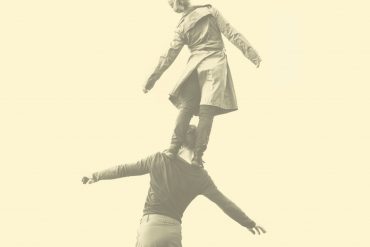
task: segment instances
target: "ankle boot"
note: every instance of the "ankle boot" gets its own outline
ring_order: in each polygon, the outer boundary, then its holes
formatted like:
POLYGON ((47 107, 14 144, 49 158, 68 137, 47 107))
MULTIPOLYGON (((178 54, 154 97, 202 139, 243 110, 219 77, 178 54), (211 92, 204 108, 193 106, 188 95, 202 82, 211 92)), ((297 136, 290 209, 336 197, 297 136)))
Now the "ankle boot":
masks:
POLYGON ((171 158, 175 158, 177 155, 180 148, 179 146, 175 145, 171 145, 168 149, 164 151, 165 154, 171 158))
POLYGON ((202 154, 194 154, 194 156, 191 162, 192 165, 195 165, 201 168, 204 168, 204 165, 202 164, 206 163, 202 160, 202 154))

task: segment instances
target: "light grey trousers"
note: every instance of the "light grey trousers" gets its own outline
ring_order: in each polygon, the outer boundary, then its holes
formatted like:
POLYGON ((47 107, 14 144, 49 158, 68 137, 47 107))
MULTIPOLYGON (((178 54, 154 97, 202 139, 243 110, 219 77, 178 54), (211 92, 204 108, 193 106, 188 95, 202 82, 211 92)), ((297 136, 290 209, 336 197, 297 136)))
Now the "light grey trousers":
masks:
POLYGON ((179 221, 167 216, 155 214, 151 214, 149 215, 144 215, 141 220, 137 235, 137 240, 136 247, 180 247, 182 246, 181 242, 182 238, 181 233, 181 224, 179 221))

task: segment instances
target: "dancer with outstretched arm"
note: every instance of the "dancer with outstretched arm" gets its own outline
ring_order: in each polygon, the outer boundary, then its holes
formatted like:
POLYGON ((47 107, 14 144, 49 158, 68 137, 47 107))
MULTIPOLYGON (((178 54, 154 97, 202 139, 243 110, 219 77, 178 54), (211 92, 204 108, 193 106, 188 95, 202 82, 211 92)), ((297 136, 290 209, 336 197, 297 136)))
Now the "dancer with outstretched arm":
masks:
POLYGON ((156 82, 177 57, 184 45, 187 45, 191 54, 184 72, 174 87, 170 94, 170 100, 179 110, 170 146, 167 152, 170 157, 175 157, 183 142, 186 130, 193 115, 199 115, 199 122, 197 127, 198 137, 196 144, 194 157, 192 159, 192 163, 199 166, 203 166, 203 154, 207 147, 214 117, 214 116, 237 110, 237 102, 230 70, 225 52, 222 34, 233 44, 240 49, 244 56, 250 60, 258 68, 261 62, 260 57, 243 35, 230 25, 216 8, 210 5, 204 5, 192 6, 188 0, 169 0, 168 2, 174 11, 183 14, 175 31, 174 36, 169 48, 160 58, 159 62, 154 71, 144 85, 143 92, 146 93, 153 88, 156 82))
POLYGON ((123 177, 134 176, 150 174, 150 186, 144 208, 143 214, 138 232, 136 247, 182 247, 181 241, 182 237, 181 228, 181 222, 183 214, 186 209, 195 197, 199 195, 203 195, 219 206, 227 215, 254 234, 256 233, 260 234, 265 232, 264 228, 258 225, 252 220, 233 202, 229 199, 218 189, 205 169, 199 167, 191 164, 191 158, 194 151, 196 135, 196 126, 190 125, 187 130, 184 143, 179 151, 179 155, 174 158, 169 158, 165 153, 159 152, 135 163, 121 165, 97 172, 88 177, 83 177, 82 182, 85 184, 91 184, 103 180, 117 179, 123 177))

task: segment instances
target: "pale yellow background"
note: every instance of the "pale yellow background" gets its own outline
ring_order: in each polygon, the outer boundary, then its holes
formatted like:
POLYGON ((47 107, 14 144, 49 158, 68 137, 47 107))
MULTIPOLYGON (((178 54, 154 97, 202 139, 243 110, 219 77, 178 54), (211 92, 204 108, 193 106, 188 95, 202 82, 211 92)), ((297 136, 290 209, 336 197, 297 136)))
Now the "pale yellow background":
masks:
MULTIPOLYGON (((171 11, 166 0, 128 1, 117 0, 97 1, 77 0, 47 1, 3 0, 0 4, 0 160, 1 167, 0 245, 5 247, 126 246, 134 246, 138 223, 146 195, 149 180, 147 176, 103 182, 89 186, 81 186, 80 178, 97 170, 138 159, 167 147, 177 112, 167 99, 167 93, 182 71, 188 55, 187 47, 148 95, 141 94, 141 86, 152 71, 160 54, 167 47, 179 16, 171 11)), ((216 118, 206 158, 207 168, 219 187, 254 219, 269 231, 264 237, 256 237, 225 216, 214 204, 203 198, 196 199, 185 213, 183 220, 183 246, 283 246, 287 247, 338 246, 370 246, 368 231, 370 222, 369 183, 370 118, 369 113, 370 5, 364 0, 344 1, 294 0, 276 1, 215 0, 211 1, 236 28, 244 34, 259 52, 264 62, 258 70, 229 42, 226 47, 238 97, 240 111, 216 118)))

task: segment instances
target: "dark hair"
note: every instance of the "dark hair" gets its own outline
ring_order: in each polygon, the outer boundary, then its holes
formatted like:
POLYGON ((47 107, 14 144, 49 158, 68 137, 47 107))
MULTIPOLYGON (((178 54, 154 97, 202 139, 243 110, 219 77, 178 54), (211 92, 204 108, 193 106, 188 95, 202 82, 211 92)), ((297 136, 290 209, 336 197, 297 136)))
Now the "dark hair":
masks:
POLYGON ((183 7, 188 8, 190 4, 190 0, 179 0, 179 2, 183 7))
POLYGON ((195 145, 196 135, 196 131, 197 127, 194 125, 189 125, 188 130, 187 129, 185 140, 183 146, 185 146, 191 149, 193 149, 195 145))
POLYGON ((168 2, 175 12, 180 13, 186 10, 190 5, 190 0, 168 0, 168 2))

